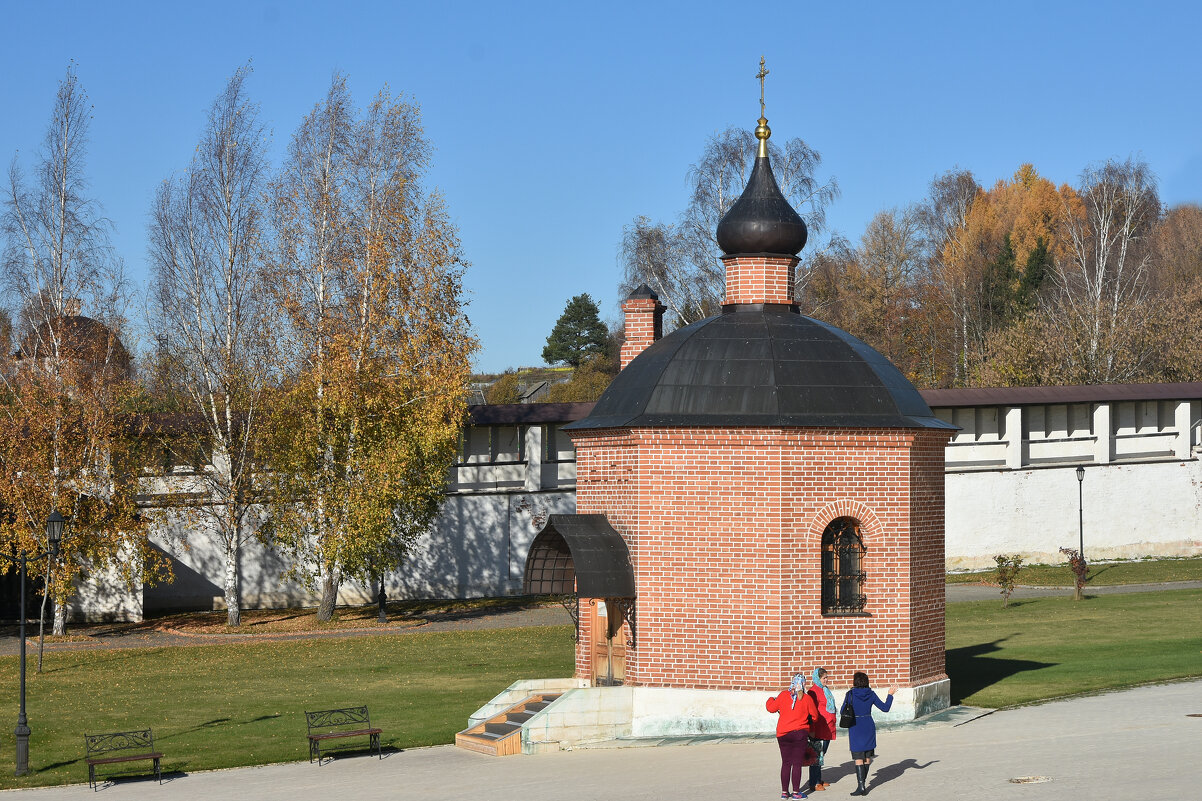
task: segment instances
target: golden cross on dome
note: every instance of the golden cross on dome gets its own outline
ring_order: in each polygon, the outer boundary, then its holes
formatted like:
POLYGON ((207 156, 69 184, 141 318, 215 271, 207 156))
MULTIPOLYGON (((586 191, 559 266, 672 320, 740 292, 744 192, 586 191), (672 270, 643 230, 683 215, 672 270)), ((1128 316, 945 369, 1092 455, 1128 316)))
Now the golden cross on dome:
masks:
POLYGON ((760 68, 755 77, 760 81, 761 91, 760 103, 761 107, 761 117, 765 117, 764 84, 764 79, 770 73, 765 67, 765 58, 761 55, 760 68))

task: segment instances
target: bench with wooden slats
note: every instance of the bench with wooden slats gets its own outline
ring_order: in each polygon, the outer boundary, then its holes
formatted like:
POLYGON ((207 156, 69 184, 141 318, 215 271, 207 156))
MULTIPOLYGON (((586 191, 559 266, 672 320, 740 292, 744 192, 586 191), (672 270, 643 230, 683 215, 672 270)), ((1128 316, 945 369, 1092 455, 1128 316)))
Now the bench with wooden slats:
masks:
POLYGON ((369 738, 369 750, 374 748, 382 760, 382 754, 380 738, 383 729, 371 727, 367 706, 305 712, 308 732, 310 762, 317 761, 321 766, 323 757, 323 745, 331 740, 365 736, 369 738))
POLYGON ((143 760, 152 760, 155 778, 161 783, 160 761, 164 754, 155 750, 152 729, 111 733, 85 735, 86 751, 86 764, 88 765, 89 785, 93 790, 98 789, 96 778, 96 766, 115 764, 143 760))

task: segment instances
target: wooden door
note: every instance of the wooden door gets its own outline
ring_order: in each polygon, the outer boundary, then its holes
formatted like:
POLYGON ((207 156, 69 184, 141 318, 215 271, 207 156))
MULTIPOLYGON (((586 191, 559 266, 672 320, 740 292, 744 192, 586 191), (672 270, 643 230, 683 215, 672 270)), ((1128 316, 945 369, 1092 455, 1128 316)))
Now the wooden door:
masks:
POLYGON ((592 634, 591 653, 593 669, 593 681, 595 686, 610 686, 623 684, 624 678, 625 643, 620 612, 612 607, 603 599, 592 599, 589 605, 591 618, 590 630, 592 634), (612 615, 618 615, 616 619, 610 620, 612 615))

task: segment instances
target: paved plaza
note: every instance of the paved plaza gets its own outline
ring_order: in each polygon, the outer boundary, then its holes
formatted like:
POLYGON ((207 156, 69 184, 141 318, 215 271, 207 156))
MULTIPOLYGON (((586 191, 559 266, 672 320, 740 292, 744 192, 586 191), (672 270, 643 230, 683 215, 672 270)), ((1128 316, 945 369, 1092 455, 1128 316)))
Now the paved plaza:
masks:
MULTIPOLYGON (((1025 801, 1190 801, 1202 798, 1202 715, 1202 691, 1202 680, 1140 688, 983 715, 952 725, 909 726, 882 732, 870 784, 872 798, 905 801, 941 799, 1021 799, 1025 801), (1035 782, 1013 783, 1020 778, 1036 778, 1035 782)), ((161 787, 152 780, 126 780, 103 786, 97 795, 85 785, 12 791, 12 801, 55 801, 70 799, 171 799, 175 801, 335 799, 449 801, 484 797, 525 801, 702 799, 718 801, 777 798, 779 758, 775 742, 762 740, 665 747, 600 748, 537 756, 487 757, 445 745, 389 754, 382 761, 370 756, 345 757, 321 766, 299 763, 171 776, 161 787)), ((824 801, 845 797, 855 786, 844 739, 832 744, 825 776, 834 786, 811 797, 824 801)))

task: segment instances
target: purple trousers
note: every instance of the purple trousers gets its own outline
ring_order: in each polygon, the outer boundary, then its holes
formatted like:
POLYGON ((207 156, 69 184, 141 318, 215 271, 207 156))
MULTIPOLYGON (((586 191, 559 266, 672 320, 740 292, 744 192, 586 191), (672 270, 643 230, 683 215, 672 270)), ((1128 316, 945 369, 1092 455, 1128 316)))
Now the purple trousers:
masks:
POLYGON ((797 730, 777 737, 778 745, 781 753, 782 763, 780 775, 782 792, 790 792, 790 779, 792 784, 791 791, 796 793, 800 790, 802 770, 806 763, 806 754, 808 746, 808 734, 806 730, 797 730))

